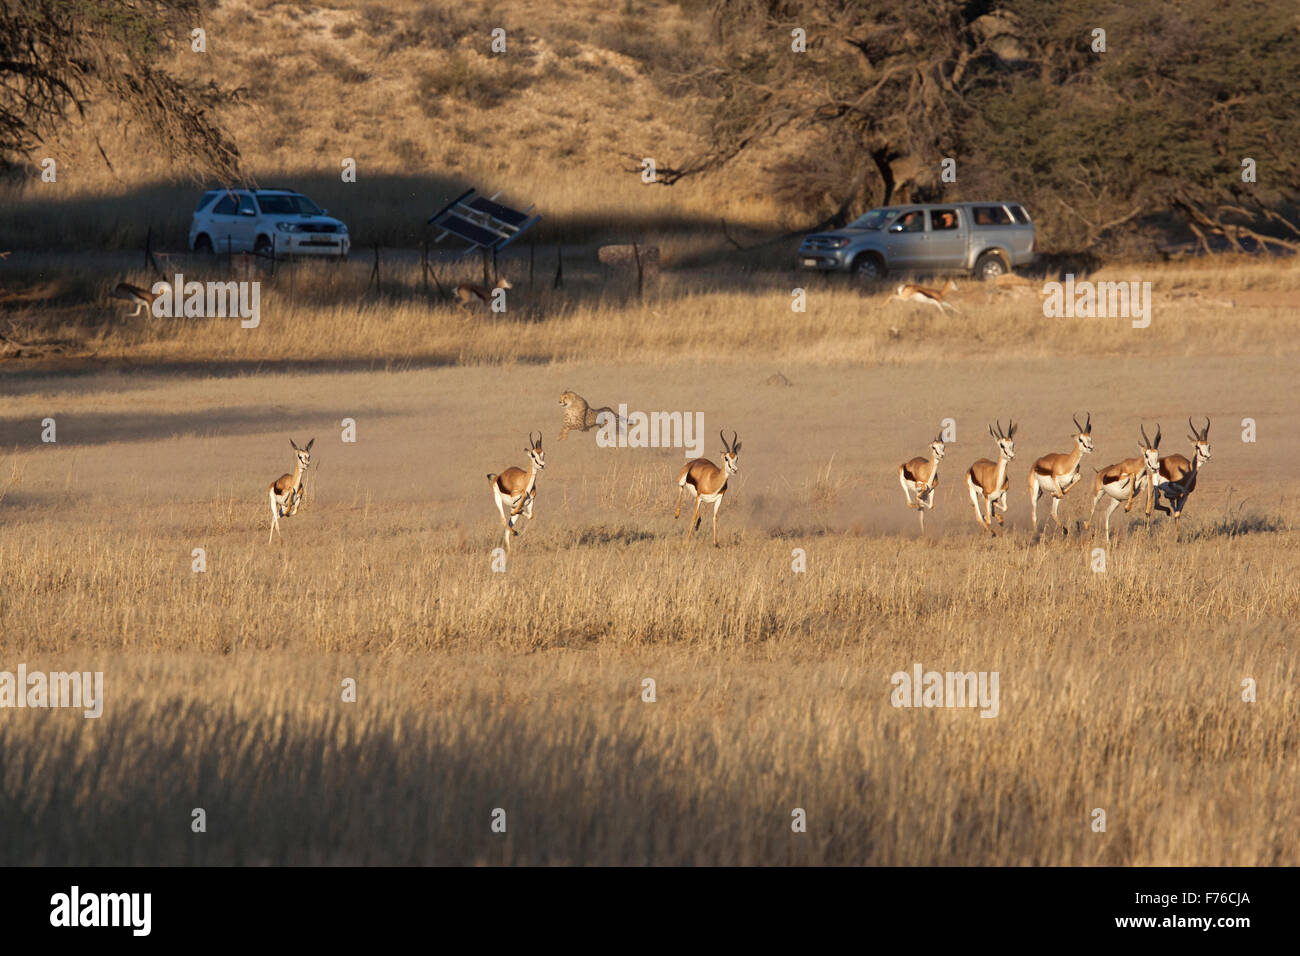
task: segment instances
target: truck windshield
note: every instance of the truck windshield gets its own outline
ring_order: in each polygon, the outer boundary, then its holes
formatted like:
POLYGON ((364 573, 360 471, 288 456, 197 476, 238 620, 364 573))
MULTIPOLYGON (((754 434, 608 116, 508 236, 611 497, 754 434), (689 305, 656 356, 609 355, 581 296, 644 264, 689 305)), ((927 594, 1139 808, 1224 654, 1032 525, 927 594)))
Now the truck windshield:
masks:
POLYGON ((888 209, 876 209, 868 212, 850 224, 848 228, 854 229, 879 230, 898 215, 898 210, 888 209))
POLYGON ((321 215, 321 211, 310 199, 301 195, 258 195, 258 201, 264 213, 271 214, 295 214, 307 216, 321 215))

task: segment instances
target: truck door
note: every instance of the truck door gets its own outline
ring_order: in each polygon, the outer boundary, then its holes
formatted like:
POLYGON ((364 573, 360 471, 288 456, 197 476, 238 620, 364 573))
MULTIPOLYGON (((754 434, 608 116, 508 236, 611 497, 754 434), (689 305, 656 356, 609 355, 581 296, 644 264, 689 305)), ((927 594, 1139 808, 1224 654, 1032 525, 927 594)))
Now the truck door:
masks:
POLYGON ((891 268, 908 268, 918 265, 924 265, 930 240, 926 230, 926 218, 924 210, 920 209, 903 210, 888 228, 887 237, 885 241, 887 265, 891 268))
POLYGON ((238 215, 237 214, 239 199, 235 193, 225 193, 214 206, 210 214, 210 228, 215 253, 226 253, 228 246, 233 253, 241 250, 237 236, 238 215))
POLYGON ((963 212, 959 207, 933 209, 929 211, 930 227, 927 265, 946 270, 960 270, 966 267, 968 225, 963 218, 963 212))
POLYGON ((233 251, 248 252, 253 249, 258 220, 257 215, 258 211, 252 195, 248 193, 239 193, 237 214, 231 227, 233 251))

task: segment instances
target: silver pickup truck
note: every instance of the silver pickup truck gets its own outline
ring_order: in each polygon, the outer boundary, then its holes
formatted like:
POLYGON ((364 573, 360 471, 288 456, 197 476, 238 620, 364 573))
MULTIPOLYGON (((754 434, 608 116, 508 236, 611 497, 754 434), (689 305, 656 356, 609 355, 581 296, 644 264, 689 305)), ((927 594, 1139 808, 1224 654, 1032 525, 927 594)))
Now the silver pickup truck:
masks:
POLYGON ((945 204, 922 204, 883 207, 871 210, 842 229, 809 235, 801 243, 798 254, 801 268, 844 272, 866 281, 882 279, 891 271, 920 272, 967 272, 988 280, 1019 266, 1031 263, 1037 250, 1033 220, 1021 204, 1012 202, 962 202, 945 204))

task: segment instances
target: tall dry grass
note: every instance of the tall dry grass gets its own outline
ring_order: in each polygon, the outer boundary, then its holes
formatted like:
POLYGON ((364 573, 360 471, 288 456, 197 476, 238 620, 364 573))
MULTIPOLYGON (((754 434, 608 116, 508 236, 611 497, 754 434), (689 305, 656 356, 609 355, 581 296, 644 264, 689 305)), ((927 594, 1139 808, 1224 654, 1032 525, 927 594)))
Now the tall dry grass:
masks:
POLYGON ((333 540, 310 540, 300 514, 290 547, 269 549, 240 513, 205 536, 210 570, 190 572, 197 511, 152 534, 103 516, 74 531, 23 523, 1 533, 3 665, 104 671, 107 703, 99 721, 64 712, 8 711, 0 726, 5 863, 1159 864, 1296 864, 1297 668, 1291 623, 1300 608, 1296 533, 1265 521, 1242 540, 1207 527, 1180 545, 1165 530, 1112 548, 1107 573, 1095 574, 1079 545, 1030 546, 1023 533, 990 541, 731 532, 724 550, 681 547, 682 526, 663 516, 632 533, 601 518, 586 524, 555 502, 545 523, 525 533, 505 574, 489 570, 487 521, 470 528, 429 526, 411 509, 356 509, 333 540), (927 669, 1000 672, 1000 715, 891 707, 889 675, 918 661, 927 669), (208 833, 190 832, 192 808, 207 810, 208 833), (808 834, 791 833, 792 809, 808 811, 808 834), (791 548, 807 549, 808 572, 791 572, 791 548), (489 831, 494 808, 507 811, 507 835, 489 831), (342 702, 341 682, 357 679, 358 702, 342 702), (1258 682, 1258 703, 1241 701, 1244 678, 1258 682), (1095 807, 1107 810, 1106 833, 1089 828, 1095 807), (656 680, 657 702, 641 701, 644 678, 656 680))
MULTIPOLYGON (((951 299, 962 311, 941 316, 920 306, 890 301, 890 289, 857 287, 842 276, 805 275, 790 268, 744 271, 734 256, 651 276, 638 300, 635 276, 599 267, 590 249, 568 251, 564 259, 564 285, 553 288, 557 250, 543 247, 531 261, 523 249, 498 264, 515 285, 501 314, 455 308, 448 292, 459 281, 482 281, 479 266, 460 260, 435 261, 436 278, 424 279, 417 255, 390 250, 382 254, 379 289, 369 283, 372 259, 363 252, 350 264, 296 263, 270 272, 236 270, 233 277, 260 281, 261 325, 242 330, 236 320, 130 318, 130 307, 107 296, 122 278, 147 287, 156 279, 132 258, 109 257, 85 263, 62 255, 14 261, 0 302, 29 340, 69 343, 73 354, 143 363, 190 361, 231 362, 264 360, 413 362, 438 365, 576 361, 743 361, 904 363, 965 357, 1038 358, 1066 355, 1269 354, 1294 352, 1296 264, 1285 262, 1257 262, 1198 269, 1185 265, 1110 266, 1093 277, 1101 281, 1149 280, 1154 285, 1151 327, 1135 330, 1128 318, 1078 319, 1045 318, 1036 288, 1010 294, 967 281, 951 299), (806 289, 806 311, 792 310, 794 288, 806 289)), ((187 279, 232 278, 220 257, 169 260, 168 276, 181 271, 187 279)))

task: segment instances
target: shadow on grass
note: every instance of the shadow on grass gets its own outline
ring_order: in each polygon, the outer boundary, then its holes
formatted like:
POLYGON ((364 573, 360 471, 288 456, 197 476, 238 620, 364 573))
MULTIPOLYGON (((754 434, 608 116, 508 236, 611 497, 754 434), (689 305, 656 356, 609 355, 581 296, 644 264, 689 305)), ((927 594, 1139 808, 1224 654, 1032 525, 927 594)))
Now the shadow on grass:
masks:
POLYGON ((578 537, 577 542, 579 546, 603 545, 616 543, 625 545, 654 540, 656 535, 647 531, 622 527, 597 526, 584 529, 578 537))
MULTIPOLYGON (((270 404, 252 408, 223 408, 218 411, 165 413, 120 414, 96 413, 62 413, 53 407, 49 414, 56 422, 57 447, 97 445, 119 442, 156 441, 173 438, 262 433, 332 427, 345 416, 383 418, 387 413, 377 408, 340 408, 328 413, 315 409, 308 411, 277 404, 270 404)), ((0 448, 42 447, 42 418, 0 418, 0 448)))
MULTIPOLYGON (((0 194, 0 249, 84 250, 89 249, 142 250, 151 231, 153 249, 186 249, 192 214, 205 188, 179 181, 150 183, 116 195, 59 197, 57 184, 20 198, 0 194)), ((357 250, 377 243, 384 246, 417 247, 438 234, 425 221, 471 186, 492 191, 507 183, 472 182, 446 175, 379 173, 356 183, 343 183, 336 173, 266 178, 258 184, 263 188, 291 188, 300 191, 347 224, 357 250)), ((530 242, 573 244, 643 241, 649 236, 722 232, 719 220, 666 211, 663 215, 614 217, 609 215, 559 214, 539 208, 542 219, 527 235, 530 242)), ((506 191, 500 200, 526 207, 532 199, 506 191)))

